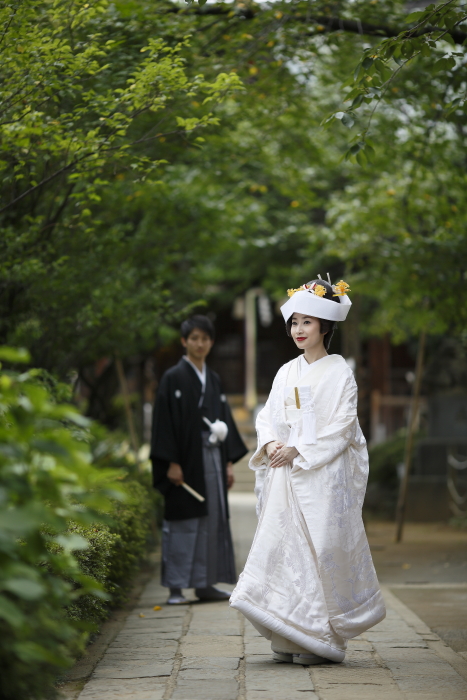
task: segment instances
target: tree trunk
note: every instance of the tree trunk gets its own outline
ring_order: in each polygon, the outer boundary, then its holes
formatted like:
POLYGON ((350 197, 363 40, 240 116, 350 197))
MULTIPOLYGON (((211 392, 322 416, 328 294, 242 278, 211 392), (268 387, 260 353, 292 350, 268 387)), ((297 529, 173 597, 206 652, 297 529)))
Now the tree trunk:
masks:
POLYGON ((120 358, 116 358, 115 362, 125 409, 131 445, 135 455, 136 464, 138 464, 139 445, 133 419, 129 397, 128 388, 124 371, 123 364, 120 358))
POLYGON ((426 338, 426 331, 422 331, 420 335, 416 364, 416 368, 411 410, 406 443, 404 463, 404 471, 400 486, 396 512, 396 536, 395 540, 398 544, 402 539, 409 479, 412 462, 413 445, 419 409, 421 384, 423 372, 426 338))

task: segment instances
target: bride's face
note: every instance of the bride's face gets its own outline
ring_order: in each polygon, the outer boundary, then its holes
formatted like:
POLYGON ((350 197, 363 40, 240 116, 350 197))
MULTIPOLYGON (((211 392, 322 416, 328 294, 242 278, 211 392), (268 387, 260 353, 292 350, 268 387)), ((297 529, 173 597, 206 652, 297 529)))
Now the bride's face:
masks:
POLYGON ((292 317, 291 330, 291 334, 298 348, 304 351, 318 346, 323 343, 324 335, 320 333, 320 320, 314 317, 305 315, 300 313, 294 313, 292 317))

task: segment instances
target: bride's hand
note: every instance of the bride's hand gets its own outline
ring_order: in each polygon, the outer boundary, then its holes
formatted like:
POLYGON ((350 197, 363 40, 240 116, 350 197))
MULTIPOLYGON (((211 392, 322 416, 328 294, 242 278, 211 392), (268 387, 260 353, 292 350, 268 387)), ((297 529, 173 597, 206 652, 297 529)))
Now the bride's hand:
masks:
POLYGON ((284 446, 276 450, 271 459, 270 466, 272 468, 282 467, 287 465, 291 463, 295 457, 299 454, 298 450, 294 447, 286 447, 284 446))
POLYGON ((268 459, 271 459, 278 449, 282 448, 285 445, 279 441, 270 441, 266 446, 266 451, 268 459))

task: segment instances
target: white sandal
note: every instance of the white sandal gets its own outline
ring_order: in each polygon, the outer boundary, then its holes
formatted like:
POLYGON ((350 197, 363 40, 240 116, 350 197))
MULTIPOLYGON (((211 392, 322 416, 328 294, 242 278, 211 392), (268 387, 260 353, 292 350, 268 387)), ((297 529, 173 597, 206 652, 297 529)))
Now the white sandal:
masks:
POLYGON ((170 595, 167 601, 167 605, 182 605, 187 604, 191 601, 188 601, 183 595, 173 594, 175 595, 170 595))
POLYGON ((323 657, 311 653, 309 654, 293 654, 293 663, 302 665, 306 666, 311 665, 315 665, 328 662, 329 660, 323 657))
POLYGON ((282 652, 273 651, 273 660, 279 663, 293 663, 293 654, 286 653, 282 652))

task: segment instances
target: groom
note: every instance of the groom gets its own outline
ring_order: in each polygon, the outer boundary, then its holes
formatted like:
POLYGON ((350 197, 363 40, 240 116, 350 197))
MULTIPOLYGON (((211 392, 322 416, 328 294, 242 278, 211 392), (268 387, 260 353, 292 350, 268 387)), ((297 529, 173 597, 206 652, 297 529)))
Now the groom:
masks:
POLYGON ((155 401, 151 454, 154 486, 164 495, 165 508, 162 532, 162 585, 171 589, 167 604, 182 604, 188 602, 181 589, 195 588, 195 594, 202 600, 226 600, 231 595, 214 587, 215 582, 236 583, 234 556, 228 514, 227 491, 234 483, 232 464, 242 458, 247 451, 234 422, 217 374, 206 365, 205 361, 214 343, 214 328, 209 318, 197 314, 181 323, 181 342, 187 354, 172 368, 163 375, 155 401), (184 482, 205 500, 199 500, 182 486, 184 482))

